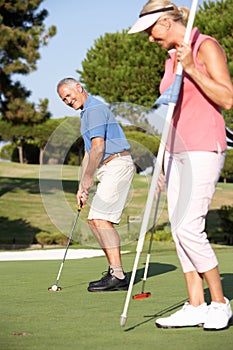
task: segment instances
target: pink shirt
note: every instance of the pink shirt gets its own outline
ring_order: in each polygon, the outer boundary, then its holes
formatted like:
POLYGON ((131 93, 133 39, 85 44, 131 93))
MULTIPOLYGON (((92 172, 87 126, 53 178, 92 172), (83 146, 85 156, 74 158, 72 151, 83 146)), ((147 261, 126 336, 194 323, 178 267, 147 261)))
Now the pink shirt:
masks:
MULTIPOLYGON (((225 124, 221 112, 221 108, 208 99, 192 80, 184 71, 184 77, 180 92, 179 98, 176 105, 173 116, 170 133, 168 138, 167 147, 169 151, 174 153, 186 151, 215 151, 219 150, 224 151, 226 148, 226 143, 225 124), (173 125, 175 129, 171 129, 173 125)), ((174 63, 176 50, 169 51, 170 57, 166 60, 165 67, 165 73, 160 85, 160 93, 162 94, 173 82, 175 78, 174 63)), ((191 38, 194 62, 198 69, 206 75, 209 76, 203 65, 198 62, 197 57, 198 49, 204 40, 209 39, 217 43, 217 42, 214 38, 200 34, 197 28, 194 28, 192 32, 191 38)), ((226 58, 224 51, 223 50, 224 57, 226 58)))

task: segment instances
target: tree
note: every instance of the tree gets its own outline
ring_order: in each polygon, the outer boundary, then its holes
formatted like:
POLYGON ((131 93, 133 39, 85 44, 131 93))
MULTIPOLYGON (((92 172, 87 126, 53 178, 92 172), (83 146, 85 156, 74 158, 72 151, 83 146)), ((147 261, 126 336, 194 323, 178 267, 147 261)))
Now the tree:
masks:
MULTIPOLYGON (((197 13, 195 23, 198 27, 200 31, 208 35, 210 35, 216 38, 222 46, 226 53, 228 64, 230 74, 233 79, 233 43, 232 39, 233 27, 233 23, 232 19, 233 15, 233 6, 232 0, 223 0, 215 2, 209 0, 208 2, 204 1, 203 5, 197 13)), ((224 116, 226 124, 229 128, 233 129, 233 109, 229 111, 223 111, 224 116)))
POLYGON ((107 33, 102 38, 102 36, 94 42, 94 46, 88 50, 86 58, 82 63, 83 71, 77 70, 80 75, 80 81, 84 83, 88 91, 95 95, 99 95, 105 99, 108 103, 123 102, 127 102, 148 107, 152 106, 156 98, 159 94, 159 85, 164 69, 164 62, 167 55, 166 51, 162 49, 157 45, 151 45, 142 34, 128 35, 126 31, 111 34, 107 33))
POLYGON ((228 64, 231 76, 233 77, 233 47, 232 43, 233 23, 232 19, 233 11, 232 0, 219 0, 216 2, 208 0, 210 1, 204 1, 203 5, 200 8, 196 15, 195 23, 201 32, 214 37, 217 39, 224 49, 226 53, 228 61, 228 64))
POLYGON ((49 139, 49 138, 56 129, 60 125, 61 121, 61 119, 50 119, 41 124, 34 125, 32 131, 32 137, 34 145, 39 148, 40 152, 39 157, 39 164, 43 164, 44 149, 49 139))
MULTIPOLYGON (((108 33, 94 41, 94 46, 89 49, 85 58, 82 63, 82 70, 76 70, 80 75, 80 80, 92 94, 101 96, 109 103, 118 103, 125 102, 139 105, 151 108, 159 93, 159 86, 164 70, 164 63, 168 53, 158 45, 149 43, 146 39, 144 33, 128 35, 126 30, 112 34, 108 33)), ((233 47, 232 43, 233 23, 232 19, 233 11, 232 0, 222 0, 217 2, 211 1, 205 2, 197 13, 195 23, 202 32, 215 37, 222 45, 227 55, 230 73, 233 78, 233 47)), ((233 111, 224 111, 226 123, 230 128, 233 128, 233 111)))
MULTIPOLYGON (((151 111, 151 109, 146 108, 140 105, 133 104, 125 102, 121 102, 123 103, 110 103, 109 106, 110 109, 116 118, 123 118, 123 120, 127 121, 131 122, 130 123, 133 127, 137 127, 138 126, 141 130, 142 132, 142 129, 147 132, 154 135, 158 134, 158 132, 154 127, 149 124, 147 117, 147 113, 151 111)), ((118 121, 121 122, 121 120, 118 121)))
POLYGON ((82 140, 80 132, 80 118, 70 117, 66 117, 61 119, 55 119, 47 121, 46 125, 50 125, 51 131, 45 138, 45 133, 44 129, 42 125, 35 126, 34 131, 35 131, 34 136, 37 144, 40 148, 41 152, 40 158, 40 162, 42 165, 42 157, 44 163, 52 161, 59 164, 67 163, 69 157, 69 153, 76 142, 81 148, 80 153, 83 151, 83 147, 82 140), (53 127, 56 125, 56 128, 53 127))
POLYGON ((4 141, 9 141, 14 143, 18 150, 18 157, 21 163, 29 161, 29 155, 32 160, 36 158, 28 152, 32 152, 34 146, 34 151, 39 154, 36 161, 33 162, 42 164, 42 163, 53 159, 57 162, 67 161, 69 159, 70 149, 76 152, 79 158, 79 164, 83 153, 83 142, 80 133, 80 118, 66 117, 65 118, 55 119, 50 119, 41 124, 30 126, 22 124, 20 125, 12 125, 8 122, 0 119, 0 139, 4 141))
POLYGON ((43 23, 48 14, 47 10, 43 9, 39 11, 38 8, 44 0, 32 0, 28 1, 16 0, 0 0, 0 28, 1 32, 0 51, 0 109, 3 119, 10 121, 15 124, 26 123, 31 125, 37 123, 42 122, 50 117, 50 113, 47 111, 48 99, 40 100, 37 106, 33 103, 29 103, 26 99, 30 96, 31 92, 21 85, 19 81, 13 81, 12 76, 15 74, 28 74, 36 69, 36 62, 40 57, 39 48, 48 43, 48 39, 56 34, 56 26, 51 26, 47 31, 43 23))
MULTIPOLYGON (((124 128, 125 135, 131 147, 131 153, 136 169, 137 173, 138 172, 142 171, 149 167, 153 167, 155 161, 155 157, 158 152, 160 140, 157 136, 151 136, 146 133, 141 131, 127 131, 128 127, 124 128)), ((129 129, 130 130, 130 126, 129 129)))

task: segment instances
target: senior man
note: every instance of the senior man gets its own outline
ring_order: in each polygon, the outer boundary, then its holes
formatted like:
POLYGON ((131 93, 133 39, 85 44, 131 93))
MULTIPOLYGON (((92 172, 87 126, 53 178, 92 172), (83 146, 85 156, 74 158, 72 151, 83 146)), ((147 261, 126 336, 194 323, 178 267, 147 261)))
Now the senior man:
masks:
POLYGON ((134 173, 134 165, 129 152, 130 148, 122 129, 109 109, 104 103, 100 101, 84 90, 81 84, 75 78, 65 78, 58 83, 57 87, 57 91, 61 99, 69 106, 76 110, 81 109, 81 133, 84 140, 85 152, 82 164, 82 173, 77 195, 78 204, 82 203, 82 207, 86 204, 90 190, 94 183, 94 176, 97 169, 96 175, 99 183, 91 205, 88 217, 88 223, 91 230, 105 254, 109 265, 108 272, 100 280, 89 282, 88 291, 95 292, 128 290, 128 284, 127 277, 122 267, 122 263, 120 249, 120 237, 113 224, 119 224, 130 188, 134 173))

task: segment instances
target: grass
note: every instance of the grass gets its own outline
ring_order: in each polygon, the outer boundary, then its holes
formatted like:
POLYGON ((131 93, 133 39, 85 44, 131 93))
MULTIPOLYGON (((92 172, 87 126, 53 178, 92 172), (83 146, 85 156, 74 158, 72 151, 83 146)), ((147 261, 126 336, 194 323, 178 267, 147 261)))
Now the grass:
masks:
MULTIPOLYGON (((33 165, 13 163, 6 163, 2 162, 0 165, 0 209, 0 244, 23 244, 27 246, 31 245, 35 240, 35 235, 40 232, 44 232, 53 233, 62 232, 68 235, 70 231, 76 204, 75 194, 77 189, 77 183, 79 168, 72 166, 45 166, 42 171, 38 165, 33 165)), ((122 220, 118 228, 123 245, 127 245, 133 242, 137 239, 140 229, 150 183, 150 176, 145 176, 135 175, 127 204, 122 217, 122 220), (139 221, 133 223, 128 220, 135 216, 139 221)), ((210 209, 211 228, 220 225, 217 209, 223 205, 232 205, 233 184, 227 184, 219 183, 210 209)), ((91 193, 90 200, 87 206, 82 212, 76 229, 73 236, 75 241, 81 245, 87 246, 96 247, 96 243, 86 223, 86 219, 91 199, 95 190, 95 187, 91 193)), ((164 229, 169 231, 166 198, 164 193, 161 198, 157 221, 157 228, 164 229)), ((153 221, 153 211, 153 207, 149 225, 151 228, 153 221)))
MULTIPOLYGON (((43 232, 55 233, 61 231, 66 234, 69 233, 73 217, 73 213, 76 209, 76 201, 75 194, 77 190, 77 177, 78 172, 76 167, 68 166, 57 166, 48 167, 43 174, 40 170, 39 166, 33 165, 23 165, 12 163, 1 163, 0 172, 1 197, 0 200, 1 209, 0 214, 0 224, 1 228, 0 239, 0 243, 11 244, 13 242, 30 245, 33 241, 36 233, 43 232)), ((142 219, 143 214, 150 181, 150 177, 135 175, 128 201, 122 219, 121 223, 118 227, 122 239, 122 243, 126 244, 133 241, 137 238, 141 222, 131 223, 129 232, 128 217, 138 217, 142 219)), ((89 229, 86 223, 86 219, 92 197, 96 189, 93 188, 90 195, 90 199, 87 207, 83 210, 75 232, 74 237, 80 244, 95 246, 95 242, 89 229)))
MULTIPOLYGON (((163 349, 170 350, 231 349, 233 326, 228 330, 220 332, 205 332, 200 328, 190 328, 165 330, 156 328, 154 324, 157 317, 168 314, 178 309, 186 299, 186 291, 182 272, 179 265, 173 242, 154 242, 151 257, 146 289, 152 293, 151 298, 135 301, 131 300, 128 311, 128 318, 125 328, 120 327, 120 318, 125 302, 126 292, 100 293, 88 293, 86 289, 89 281, 99 278, 100 272, 106 269, 106 259, 102 257, 98 258, 66 261, 60 281, 62 292, 48 292, 47 288, 54 283, 61 261, 32 261, 0 262, 1 289, 0 348, 4 350, 74 350, 98 350, 109 349, 136 350, 163 349)), ((38 166, 13 163, 0 163, 0 170, 0 211, 0 242, 8 242, 12 244, 12 239, 30 246, 36 233, 43 231, 51 233, 59 231, 59 225, 66 224, 62 229, 69 233, 72 220, 72 216, 67 208, 75 211, 75 193, 77 186, 77 168, 68 166, 56 170, 56 175, 47 173, 45 178, 41 179, 38 166), (38 178, 47 186, 46 199, 51 208, 44 206, 41 195, 38 178), (58 220, 54 224, 54 217, 58 220)), ((123 264, 130 277, 135 256, 135 252, 140 225, 131 223, 128 231, 128 216, 139 217, 143 215, 150 178, 135 175, 130 197, 123 216, 122 224, 118 228, 123 239, 123 249, 131 252, 123 255, 123 264)), ((233 288, 232 259, 233 247, 215 245, 215 249, 220 262, 220 269, 225 294, 231 301, 233 298, 233 288)), ((232 205, 233 184, 219 184, 210 210, 216 210, 222 205, 232 205)), ((76 231, 76 238, 86 247, 94 244, 86 231, 86 222, 87 208, 81 212, 79 224, 76 231)), ((133 294, 141 292, 141 284, 148 245, 146 240, 140 259, 133 294)), ((158 223, 162 226, 166 225, 167 217, 165 196, 162 197, 158 223)), ((209 299, 208 289, 205 298, 209 299)))
MULTIPOLYGON (((160 242, 155 242, 152 253, 150 267, 145 289, 153 294, 149 298, 135 301, 131 299, 128 309, 126 327, 120 327, 120 318, 125 302, 126 292, 88 293, 86 289, 89 281, 98 278, 100 274, 106 267, 106 259, 102 257, 78 260, 66 260, 60 280, 62 291, 58 292, 48 292, 47 288, 54 283, 61 261, 34 261, 0 262, 1 288, 0 294, 1 302, 0 341, 0 348, 4 350, 77 350, 101 350, 105 349, 120 350, 148 350, 152 349, 167 350, 194 350, 207 349, 216 350, 220 348, 230 350, 232 346, 233 327, 220 332, 206 332, 201 328, 170 329, 166 330, 155 328, 155 319, 179 309, 186 299, 186 292, 182 274, 175 251, 160 250, 160 242)), ((229 299, 233 300, 232 247, 222 247, 216 250, 220 263, 220 268, 225 294, 229 299)), ((138 265, 138 269, 133 290, 133 294, 142 292, 140 279, 143 275, 146 254, 143 250, 138 265)), ((135 253, 123 254, 123 264, 129 275, 134 261, 135 253)), ((206 288, 206 300, 210 299, 206 288)))

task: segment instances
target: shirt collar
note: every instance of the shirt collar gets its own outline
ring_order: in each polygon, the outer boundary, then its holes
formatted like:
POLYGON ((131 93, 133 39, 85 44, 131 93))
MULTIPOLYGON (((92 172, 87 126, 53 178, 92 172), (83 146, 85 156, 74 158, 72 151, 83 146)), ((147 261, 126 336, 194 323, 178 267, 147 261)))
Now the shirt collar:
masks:
POLYGON ((92 101, 92 96, 89 94, 86 100, 84 105, 83 110, 82 109, 80 115, 81 117, 82 119, 83 114, 86 108, 87 109, 88 108, 92 101))

